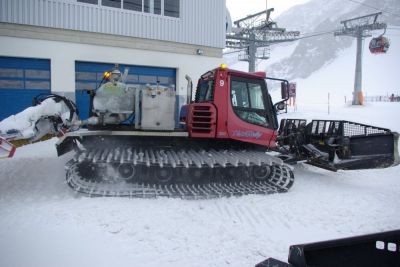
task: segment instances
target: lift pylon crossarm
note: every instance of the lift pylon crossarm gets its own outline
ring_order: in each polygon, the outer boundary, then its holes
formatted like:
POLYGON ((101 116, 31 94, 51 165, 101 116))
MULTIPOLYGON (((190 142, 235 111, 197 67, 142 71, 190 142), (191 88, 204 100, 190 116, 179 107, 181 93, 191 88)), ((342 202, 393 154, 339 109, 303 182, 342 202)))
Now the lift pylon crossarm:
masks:
POLYGON ((270 19, 270 14, 275 10, 272 8, 250 15, 238 20, 233 23, 236 27, 231 30, 235 33, 233 34, 226 34, 226 48, 231 48, 243 50, 243 54, 239 55, 239 60, 249 61, 249 72, 255 72, 256 59, 269 59, 269 52, 267 56, 264 52, 262 56, 257 56, 257 48, 267 48, 272 44, 297 40, 300 33, 299 31, 287 32, 285 28, 279 28, 276 23, 270 19))
POLYGON ((260 17, 261 16, 265 14, 267 15, 267 20, 269 20, 270 14, 270 13, 274 11, 274 8, 272 8, 265 11, 266 10, 250 15, 249 15, 244 18, 234 21, 234 24, 239 28, 245 25, 241 25, 243 24, 248 24, 249 22, 249 20, 253 20, 253 23, 259 19, 260 17))
POLYGON ((387 24, 385 23, 376 23, 363 25, 356 26, 351 28, 343 28, 340 30, 334 33, 335 36, 351 36, 356 37, 361 34, 362 34, 363 37, 368 37, 372 35, 368 34, 369 31, 385 29, 387 28, 387 24))
POLYGON ((282 40, 288 40, 292 41, 297 39, 299 37, 300 33, 299 31, 292 31, 286 32, 286 31, 284 32, 267 32, 265 35, 267 41, 282 40))
POLYGON ((368 37, 369 35, 367 32, 375 30, 386 29, 387 25, 386 23, 378 22, 378 17, 383 13, 379 12, 372 14, 346 20, 342 21, 341 20, 342 28, 334 33, 335 36, 351 36, 356 37, 360 36, 364 37, 368 37))
POLYGON ((376 23, 378 18, 382 13, 383 12, 377 12, 379 13, 375 13, 367 15, 354 18, 347 20, 341 21, 341 25, 342 24, 347 28, 348 28, 348 24, 354 23, 358 24, 363 23, 363 24, 367 23, 371 24, 376 23), (371 20, 374 22, 369 22, 371 20))

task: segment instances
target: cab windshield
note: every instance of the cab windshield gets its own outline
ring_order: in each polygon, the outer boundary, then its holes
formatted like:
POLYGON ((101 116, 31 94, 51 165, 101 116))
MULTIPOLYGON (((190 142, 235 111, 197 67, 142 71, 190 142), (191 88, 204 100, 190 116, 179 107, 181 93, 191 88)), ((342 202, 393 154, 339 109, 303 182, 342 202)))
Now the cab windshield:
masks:
POLYGON ((214 79, 201 79, 198 85, 196 92, 196 97, 195 102, 198 103, 213 101, 214 97, 214 79))

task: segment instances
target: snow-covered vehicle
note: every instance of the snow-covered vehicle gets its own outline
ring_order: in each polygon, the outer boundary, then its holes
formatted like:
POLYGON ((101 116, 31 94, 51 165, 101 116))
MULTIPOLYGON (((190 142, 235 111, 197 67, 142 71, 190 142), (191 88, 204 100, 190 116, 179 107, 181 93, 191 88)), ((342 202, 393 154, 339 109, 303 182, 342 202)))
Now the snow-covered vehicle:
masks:
POLYGON ((105 83, 91 93, 91 117, 83 121, 77 119, 75 106, 62 101, 66 108, 59 107, 55 113, 40 115, 41 120, 50 118, 49 123, 58 122, 57 130, 69 128, 69 132, 60 137, 57 147, 59 156, 75 149, 75 156, 66 164, 68 184, 76 191, 96 196, 154 197, 159 196, 202 198, 249 194, 267 194, 288 191, 294 182, 293 168, 289 164, 303 161, 329 170, 346 169, 377 168, 392 166, 399 163, 397 148, 398 134, 382 128, 346 121, 329 121, 315 120, 307 124, 306 120, 282 120, 279 127, 277 116, 278 112, 285 109, 289 81, 282 79, 268 78, 264 72, 249 73, 228 69, 225 64, 200 76, 194 101, 191 94, 192 90, 191 80, 188 76, 188 93, 187 104, 182 107, 178 118, 176 113, 176 89, 160 86, 126 84, 122 74, 116 69, 105 75, 105 83), (274 104, 268 91, 266 80, 281 81, 282 99, 274 104), (51 117, 57 112, 58 118, 51 117), (78 130, 82 126, 88 128, 78 130))

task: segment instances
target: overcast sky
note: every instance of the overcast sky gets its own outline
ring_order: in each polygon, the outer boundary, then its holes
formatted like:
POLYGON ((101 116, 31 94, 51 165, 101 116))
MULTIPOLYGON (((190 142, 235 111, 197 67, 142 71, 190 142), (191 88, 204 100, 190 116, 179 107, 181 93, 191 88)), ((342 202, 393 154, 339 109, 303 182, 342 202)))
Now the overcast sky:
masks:
POLYGON ((267 0, 251 0, 226 0, 226 4, 229 11, 231 15, 233 21, 244 17, 248 15, 253 14, 265 10, 267 2, 268 4, 268 8, 273 8, 275 9, 271 16, 272 18, 276 18, 280 14, 289 8, 295 5, 302 4, 307 2, 310 0, 267 0))

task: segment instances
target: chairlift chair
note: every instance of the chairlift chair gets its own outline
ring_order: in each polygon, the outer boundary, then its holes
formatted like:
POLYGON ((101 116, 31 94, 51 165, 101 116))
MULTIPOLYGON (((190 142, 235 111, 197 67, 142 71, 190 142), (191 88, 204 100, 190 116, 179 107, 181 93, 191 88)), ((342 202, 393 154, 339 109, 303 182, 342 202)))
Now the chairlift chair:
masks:
POLYGON ((382 54, 387 52, 389 48, 390 44, 389 39, 382 35, 384 35, 386 31, 386 28, 384 32, 384 33, 377 37, 371 39, 371 40, 369 44, 369 49, 372 54, 382 54))

